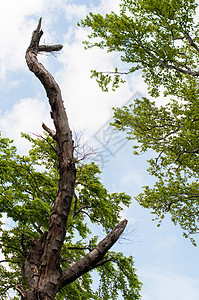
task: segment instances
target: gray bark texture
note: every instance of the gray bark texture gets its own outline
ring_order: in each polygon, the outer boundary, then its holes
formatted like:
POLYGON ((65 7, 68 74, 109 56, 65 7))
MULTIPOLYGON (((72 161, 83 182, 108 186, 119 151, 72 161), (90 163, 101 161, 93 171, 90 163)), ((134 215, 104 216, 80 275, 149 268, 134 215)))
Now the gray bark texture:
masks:
POLYGON ((54 78, 37 59, 38 52, 50 52, 62 50, 62 45, 50 45, 52 46, 39 45, 40 39, 43 33, 41 29, 41 18, 36 29, 33 33, 31 42, 26 52, 26 60, 29 70, 34 73, 43 85, 47 95, 51 109, 51 116, 54 122, 55 130, 51 130, 44 123, 42 126, 55 140, 57 144, 58 161, 59 171, 59 182, 57 196, 48 223, 48 230, 43 234, 39 240, 32 241, 31 249, 22 267, 22 275, 27 284, 26 290, 21 286, 16 287, 23 300, 53 300, 60 289, 74 281, 87 272, 109 261, 109 259, 102 260, 104 256, 117 240, 125 228, 128 220, 123 220, 88 254, 67 269, 61 269, 60 264, 60 253, 65 239, 66 233, 67 221, 74 193, 74 188, 76 176, 76 171, 74 158, 73 154, 74 150, 71 130, 69 127, 67 115, 64 107, 60 89, 54 78))

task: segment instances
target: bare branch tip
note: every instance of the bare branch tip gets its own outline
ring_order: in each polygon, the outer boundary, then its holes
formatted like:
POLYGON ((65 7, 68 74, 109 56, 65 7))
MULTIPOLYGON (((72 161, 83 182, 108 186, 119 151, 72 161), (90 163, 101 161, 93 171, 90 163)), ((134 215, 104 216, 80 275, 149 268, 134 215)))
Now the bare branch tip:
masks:
POLYGON ((128 222, 128 220, 126 219, 122 220, 118 225, 122 224, 121 225, 123 224, 124 225, 126 226, 128 222))
POLYGON ((41 28, 42 17, 41 16, 38 22, 38 25, 36 30, 39 32, 41 28))
POLYGON ((42 122, 42 127, 48 134, 49 132, 49 134, 54 140, 56 137, 56 132, 53 130, 52 130, 43 123, 42 122))

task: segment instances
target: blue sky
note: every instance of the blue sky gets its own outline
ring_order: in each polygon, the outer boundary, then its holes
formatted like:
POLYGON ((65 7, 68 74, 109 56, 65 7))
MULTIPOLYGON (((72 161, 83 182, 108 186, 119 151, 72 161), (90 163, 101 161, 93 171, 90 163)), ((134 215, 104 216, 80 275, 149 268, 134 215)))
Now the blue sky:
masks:
MULTIPOLYGON (((63 50, 55 57, 51 55, 41 55, 40 59, 56 78, 61 88, 71 127, 76 132, 84 132, 83 137, 84 141, 96 146, 96 134, 102 143, 107 142, 108 151, 112 153, 108 156, 106 150, 100 157, 104 159, 100 162, 103 172, 102 176, 105 186, 112 192, 125 192, 133 197, 140 193, 142 185, 152 185, 154 181, 146 172, 147 165, 146 161, 149 156, 143 155, 138 157, 132 156, 132 143, 128 142, 120 149, 124 136, 112 134, 105 124, 112 117, 112 106, 122 106, 137 93, 141 95, 146 95, 147 91, 139 73, 129 77, 127 83, 116 92, 105 93, 101 92, 95 81, 90 78, 90 69, 105 70, 113 70, 116 63, 119 64, 119 55, 107 53, 98 49, 94 49, 85 51, 82 42, 88 34, 88 30, 77 27, 76 23, 90 11, 102 13, 118 10, 119 0, 101 0, 95 1, 83 0, 79 1, 55 0, 7 0, 0 3, 0 37, 1 41, 0 54, 0 130, 4 136, 14 139, 20 153, 25 153, 28 149, 28 145, 20 136, 20 132, 42 133, 41 123, 43 122, 52 127, 46 95, 37 79, 28 71, 24 57, 32 32, 35 28, 39 17, 43 17, 42 27, 44 31, 43 43, 50 44, 60 43, 64 45, 63 50)), ((114 248, 122 251, 127 255, 133 255, 140 279, 143 283, 142 295, 144 300, 194 300, 199 299, 198 248, 194 248, 189 241, 183 238, 181 229, 173 225, 168 216, 159 229, 152 220, 152 216, 149 211, 138 206, 133 199, 130 209, 124 211, 124 215, 129 221, 129 225, 124 236, 114 248)))

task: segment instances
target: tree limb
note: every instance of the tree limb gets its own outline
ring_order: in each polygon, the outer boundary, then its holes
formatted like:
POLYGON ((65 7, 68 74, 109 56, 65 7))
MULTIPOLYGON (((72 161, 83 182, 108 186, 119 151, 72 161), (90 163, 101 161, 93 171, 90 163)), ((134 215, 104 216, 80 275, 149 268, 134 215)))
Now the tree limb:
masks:
MULTIPOLYGON (((48 230, 37 240, 33 240, 29 254, 23 265, 23 278, 27 283, 27 290, 25 291, 18 286, 18 290, 25 300, 39 299, 52 300, 60 289, 66 285, 72 282, 87 272, 109 261, 109 259, 102 260, 107 251, 112 247, 124 230, 127 224, 127 220, 122 221, 89 253, 80 260, 66 269, 62 270, 60 266, 61 252, 65 238, 68 218, 74 194, 74 190, 76 175, 75 162, 73 154, 74 150, 72 136, 70 129, 66 112, 64 107, 60 89, 54 78, 37 59, 37 54, 41 51, 51 52, 61 50, 62 45, 48 46, 38 46, 43 32, 41 29, 41 18, 36 29, 33 33, 31 41, 26 53, 26 60, 29 70, 40 80, 47 94, 51 108, 51 115, 55 127, 55 131, 51 130, 43 123, 43 127, 50 135, 56 137, 59 177, 58 191, 48 223, 48 230)), ((75 208, 77 203, 77 197, 76 199, 75 208)))
POLYGON ((111 257, 106 259, 105 259, 96 264, 95 267, 96 268, 105 264, 108 262, 113 260, 113 258, 111 257))
POLYGON ((61 45, 39 45, 38 48, 38 52, 50 52, 59 51, 64 47, 61 45))
POLYGON ((54 78, 37 59, 37 54, 41 51, 59 51, 62 47, 61 45, 49 46, 38 46, 43 32, 41 29, 41 17, 36 30, 33 32, 31 41, 26 53, 26 60, 29 70, 34 73, 43 85, 48 97, 51 108, 51 116, 53 120, 55 128, 56 136, 58 160, 59 178, 59 184, 57 194, 48 224, 48 230, 47 235, 42 244, 44 243, 43 248, 39 250, 38 247, 41 247, 41 242, 37 241, 35 245, 31 250, 31 258, 33 262, 27 260, 24 266, 28 268, 26 274, 28 287, 32 289, 38 287, 34 285, 39 285, 39 289, 46 295, 47 293, 49 298, 53 298, 56 294, 56 290, 48 287, 56 286, 61 273, 60 264, 60 255, 62 246, 65 239, 67 222, 73 196, 76 174, 75 163, 73 155, 73 145, 72 134, 69 127, 67 115, 64 107, 60 89, 54 78), (40 265, 42 261, 42 267, 40 273, 40 277, 39 282, 34 280, 34 272, 38 273, 38 262, 40 265), (48 294, 48 290, 51 290, 51 295, 48 294))
POLYGON ((45 131, 48 132, 51 137, 56 140, 56 132, 53 130, 52 130, 43 123, 42 122, 42 126, 45 131))
MULTIPOLYGON (((169 64, 167 62, 165 59, 162 59, 153 53, 151 52, 154 52, 150 49, 147 49, 140 40, 138 41, 140 46, 148 55, 150 57, 155 60, 164 67, 168 69, 172 69, 184 74, 187 74, 193 76, 199 76, 199 72, 197 71, 192 71, 189 67, 184 64, 183 65, 178 62, 173 60, 173 63, 177 64, 178 65, 182 67, 178 67, 173 64, 169 64), (185 69, 182 68, 184 67, 185 69)), ((199 49, 196 44, 195 44, 192 39, 192 45, 198 52, 199 50, 199 49)), ((191 38, 189 36, 189 38, 191 42, 191 38)))
POLYGON ((194 47, 197 52, 199 52, 199 47, 197 45, 186 31, 185 36, 186 38, 189 42, 192 47, 194 47))
POLYGON ((118 239, 124 230, 127 224, 127 220, 125 219, 119 223, 98 245, 89 253, 80 260, 68 268, 64 270, 63 271, 63 275, 61 280, 60 289, 64 287, 66 285, 72 282, 87 272, 95 268, 100 265, 100 262, 103 257, 108 251, 115 243, 118 239))
POLYGON ((184 150, 178 153, 178 155, 176 159, 175 158, 175 162, 183 163, 180 161, 180 157, 184 154, 186 153, 193 154, 199 154, 199 148, 198 148, 194 150, 184 150))
POLYGON ((75 218, 76 215, 81 212, 81 211, 85 213, 83 210, 83 209, 87 208, 91 208, 87 205, 85 205, 81 207, 76 211, 75 210, 72 217, 75 218))

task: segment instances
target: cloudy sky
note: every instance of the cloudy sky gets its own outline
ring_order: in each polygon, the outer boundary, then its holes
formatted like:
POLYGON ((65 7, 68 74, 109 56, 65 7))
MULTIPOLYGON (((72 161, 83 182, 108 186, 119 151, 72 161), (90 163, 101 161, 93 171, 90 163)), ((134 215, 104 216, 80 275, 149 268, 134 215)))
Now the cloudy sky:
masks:
MULTIPOLYGON (((119 55, 107 54, 99 49, 85 50, 81 42, 86 39, 88 31, 76 26, 77 22, 90 11, 104 14, 113 10, 118 12, 120 0, 112 0, 7 0, 0 3, 0 37, 1 41, 0 54, 0 130, 3 136, 14 139, 20 153, 25 153, 29 147, 20 136, 20 132, 42 133, 41 123, 43 122, 52 127, 46 95, 37 79, 28 71, 24 57, 31 35, 37 24, 39 17, 43 18, 42 27, 44 31, 43 43, 50 44, 60 43, 64 45, 63 50, 55 56, 49 55, 41 55, 40 60, 49 69, 60 85, 62 92, 71 127, 75 133, 83 133, 84 144, 95 145, 99 150, 95 158, 99 163, 103 171, 103 181, 106 187, 112 192, 125 192, 134 197, 140 192, 143 185, 153 185, 153 179, 146 174, 146 154, 135 158, 132 154, 132 146, 130 142, 126 143, 123 136, 110 130, 108 123, 112 116, 112 107, 122 105, 137 96, 146 95, 146 87, 142 82, 140 74, 136 74, 128 79, 127 83, 116 92, 105 93, 101 92, 95 81, 90 78, 90 69, 105 70, 112 70, 119 59, 119 55)), ((193 247, 189 241, 183 238, 180 228, 174 226, 169 219, 165 220, 159 229, 152 220, 150 212, 140 207, 133 201, 130 209, 124 211, 124 215, 129 219, 129 225, 124 236, 115 248, 127 255, 133 255, 140 279, 143 283, 142 295, 144 300, 194 300, 199 299, 198 249, 193 247)))

